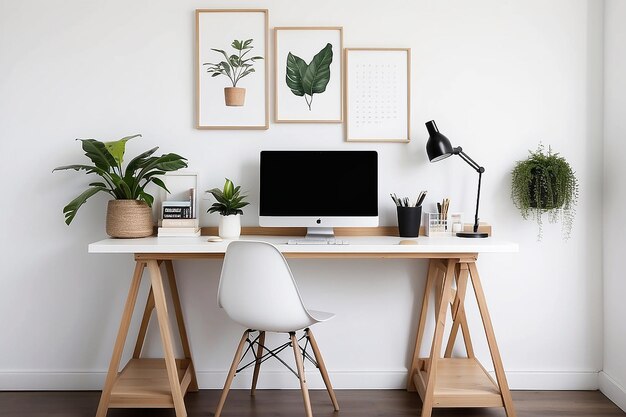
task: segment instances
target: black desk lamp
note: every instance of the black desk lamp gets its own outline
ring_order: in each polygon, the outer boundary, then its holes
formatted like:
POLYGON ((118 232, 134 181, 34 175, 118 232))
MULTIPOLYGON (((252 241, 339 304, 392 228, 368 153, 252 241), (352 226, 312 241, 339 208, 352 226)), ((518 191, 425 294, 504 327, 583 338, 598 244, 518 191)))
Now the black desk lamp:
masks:
POLYGON ((429 138, 426 145, 427 154, 431 162, 436 162, 444 159, 454 154, 458 155, 474 169, 478 172, 479 175, 475 217, 473 228, 473 232, 458 232, 455 236, 470 238, 486 238, 489 234, 482 232, 478 232, 479 221, 478 214, 482 174, 485 170, 484 167, 480 166, 467 155, 463 151, 461 147, 453 148, 448 138, 439 132, 434 120, 425 123, 429 134, 429 138))

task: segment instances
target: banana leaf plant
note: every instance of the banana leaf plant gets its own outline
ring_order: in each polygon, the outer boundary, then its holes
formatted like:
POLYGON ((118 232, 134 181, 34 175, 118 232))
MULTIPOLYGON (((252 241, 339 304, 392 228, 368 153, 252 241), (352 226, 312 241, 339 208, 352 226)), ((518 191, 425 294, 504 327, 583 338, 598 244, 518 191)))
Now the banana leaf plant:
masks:
POLYGON ((212 194, 217 201, 206 211, 209 213, 219 212, 223 216, 243 214, 242 208, 248 205, 249 203, 245 201, 246 195, 240 195, 241 186, 234 186, 233 182, 226 177, 223 189, 216 188, 206 191, 212 194))
POLYGON ((325 92, 327 86, 330 80, 331 73, 330 68, 333 58, 332 44, 328 43, 322 50, 315 55, 309 64, 308 64, 301 58, 289 52, 286 65, 286 83, 294 95, 302 97, 303 96, 310 112, 313 100, 313 95, 325 92))
POLYGON ((164 154, 160 156, 152 156, 158 149, 157 146, 134 157, 124 168, 123 164, 126 142, 142 135, 138 134, 110 142, 102 142, 95 139, 76 139, 81 141, 83 150, 94 165, 76 164, 57 167, 53 171, 67 170, 84 171, 88 174, 95 174, 101 177, 102 181, 94 181, 89 184, 89 188, 66 205, 63 210, 66 224, 70 224, 76 215, 79 208, 91 197, 100 192, 106 193, 119 200, 123 199, 140 200, 151 206, 155 198, 146 192, 145 187, 151 182, 169 192, 164 182, 158 176, 187 167, 186 158, 173 153, 164 154))
POLYGON ((210 50, 220 53, 224 56, 225 60, 215 63, 204 63, 207 67, 207 72, 212 74, 212 78, 221 75, 226 75, 230 80, 233 87, 237 87, 237 84, 241 79, 256 71, 253 67, 255 61, 263 59, 261 56, 245 57, 253 48, 252 44, 253 39, 247 40, 234 40, 231 45, 237 52, 237 54, 228 55, 224 50, 212 48, 210 50))

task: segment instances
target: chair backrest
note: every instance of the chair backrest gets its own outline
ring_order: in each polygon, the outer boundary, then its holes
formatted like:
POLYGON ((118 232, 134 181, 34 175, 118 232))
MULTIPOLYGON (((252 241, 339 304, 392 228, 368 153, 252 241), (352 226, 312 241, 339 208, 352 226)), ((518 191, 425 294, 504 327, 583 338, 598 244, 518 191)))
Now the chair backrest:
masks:
POLYGON ((254 330, 263 330, 281 332, 296 331, 308 326, 313 322, 302 301, 288 264, 278 249, 267 242, 251 241, 234 241, 228 246, 224 260, 218 291, 218 303, 235 322, 254 330))

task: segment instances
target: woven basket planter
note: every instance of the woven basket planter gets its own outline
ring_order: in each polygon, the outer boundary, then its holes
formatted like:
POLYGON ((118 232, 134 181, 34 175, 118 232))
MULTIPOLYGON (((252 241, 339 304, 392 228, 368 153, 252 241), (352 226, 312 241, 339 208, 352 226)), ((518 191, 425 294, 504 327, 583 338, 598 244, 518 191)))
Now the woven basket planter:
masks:
POLYGON ((108 202, 106 222, 106 233, 110 236, 116 238, 135 238, 151 236, 153 233, 153 221, 151 208, 144 202, 136 200, 111 200, 108 202))

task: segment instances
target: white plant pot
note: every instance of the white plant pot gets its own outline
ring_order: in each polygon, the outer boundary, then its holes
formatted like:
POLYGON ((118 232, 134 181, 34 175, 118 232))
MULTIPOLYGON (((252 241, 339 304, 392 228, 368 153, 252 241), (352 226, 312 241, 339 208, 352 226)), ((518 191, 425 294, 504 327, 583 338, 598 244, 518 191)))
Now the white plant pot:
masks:
POLYGON ((219 229, 219 236, 223 238, 238 238, 241 233, 241 215, 236 215, 220 216, 219 229))

